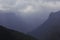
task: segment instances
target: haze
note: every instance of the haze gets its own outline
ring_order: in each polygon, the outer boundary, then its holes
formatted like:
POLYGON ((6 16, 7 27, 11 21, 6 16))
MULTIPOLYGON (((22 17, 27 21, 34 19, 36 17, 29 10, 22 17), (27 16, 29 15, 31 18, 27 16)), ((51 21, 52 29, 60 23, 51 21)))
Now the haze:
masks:
MULTIPOLYGON (((25 23, 24 26, 22 26, 22 30, 20 26, 17 27, 17 26, 13 28, 14 29, 18 30, 19 32, 20 30, 17 29, 20 28, 22 32, 29 32, 37 28, 38 26, 40 26, 48 17, 51 12, 54 12, 60 10, 60 1, 59 0, 0 0, 0 9, 3 13, 6 13, 7 12, 7 13, 13 12, 16 15, 16 17, 18 17, 19 20, 22 20, 22 23, 25 23)), ((0 17, 1 18, 5 19, 3 20, 3 23, 4 23, 4 20, 6 20, 4 17, 0 17)), ((12 28, 12 27, 9 27, 9 28, 12 28)), ((12 19, 12 18, 9 18, 12 19)), ((13 17, 14 18, 14 16, 13 17)), ((0 23, 0 24, 2 24, 0 23)), ((0 12, 1 13, 1 12, 0 12)), ((11 21, 11 20, 10 20, 11 21)), ((14 20, 13 20, 14 21, 14 20)), ((17 21, 16 21, 17 22, 17 21)), ((12 22, 11 22, 12 23, 12 22)), ((6 24, 5 24, 6 25, 6 24)), ((21 24, 22 25, 22 24, 21 24)), ((7 25, 8 26, 8 25, 7 25)))

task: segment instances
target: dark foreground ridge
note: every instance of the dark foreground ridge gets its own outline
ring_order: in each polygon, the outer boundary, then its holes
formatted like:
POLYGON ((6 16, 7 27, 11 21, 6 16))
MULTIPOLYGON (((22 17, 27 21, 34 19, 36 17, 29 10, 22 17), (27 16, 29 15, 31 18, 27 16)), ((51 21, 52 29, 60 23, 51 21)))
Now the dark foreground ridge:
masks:
POLYGON ((0 25, 0 40, 37 40, 37 39, 33 37, 20 32, 15 31, 4 27, 5 26, 0 25))
POLYGON ((56 12, 52 12, 46 21, 40 26, 35 30, 30 33, 30 35, 34 35, 32 36, 39 38, 41 40, 60 40, 60 11, 56 12))

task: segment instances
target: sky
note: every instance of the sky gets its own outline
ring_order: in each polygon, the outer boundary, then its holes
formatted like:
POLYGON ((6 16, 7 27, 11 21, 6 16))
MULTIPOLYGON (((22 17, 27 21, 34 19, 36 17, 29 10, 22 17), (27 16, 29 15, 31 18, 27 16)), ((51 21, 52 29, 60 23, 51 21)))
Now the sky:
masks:
POLYGON ((55 12, 57 11, 60 10, 60 0, 0 0, 0 10, 8 12, 7 11, 13 11, 13 12, 18 12, 18 13, 15 13, 19 15, 19 18, 21 16, 25 23, 26 22, 26 23, 31 25, 31 27, 26 27, 29 28, 29 30, 32 30, 33 28, 36 28, 39 25, 40 26, 40 23, 43 23, 48 18, 48 16, 50 14, 50 12, 55 12), (19 12, 20 14, 18 14, 19 12), (30 28, 32 28, 30 29, 30 28), (20 15, 21 14, 21 15, 20 15))
POLYGON ((0 0, 0 10, 6 11, 7 10, 12 10, 24 13, 34 13, 39 11, 40 12, 45 11, 43 10, 47 9, 47 11, 55 11, 60 10, 60 1, 58 0, 0 0))

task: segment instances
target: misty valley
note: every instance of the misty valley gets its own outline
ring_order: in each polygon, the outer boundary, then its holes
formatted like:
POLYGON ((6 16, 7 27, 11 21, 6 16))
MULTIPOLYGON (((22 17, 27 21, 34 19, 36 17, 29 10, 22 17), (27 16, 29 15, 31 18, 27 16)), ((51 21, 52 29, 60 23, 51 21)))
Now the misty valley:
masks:
POLYGON ((0 0, 0 40, 60 40, 60 0, 0 0))
MULTIPOLYGON (((24 22, 24 20, 21 17, 16 16, 14 12, 6 12, 6 13, 5 12, 0 12, 0 40, 5 40, 6 39, 6 40, 60 40, 60 11, 57 11, 57 12, 51 12, 48 17, 42 24, 38 25, 38 27, 35 28, 34 30, 32 27, 30 28, 31 25, 29 25, 27 22, 24 22), (33 29, 31 32, 30 29, 33 29), (28 27, 28 26, 30 26, 28 27), (30 28, 30 29, 29 29, 30 28)), ((34 24, 35 25, 35 24, 34 24)))

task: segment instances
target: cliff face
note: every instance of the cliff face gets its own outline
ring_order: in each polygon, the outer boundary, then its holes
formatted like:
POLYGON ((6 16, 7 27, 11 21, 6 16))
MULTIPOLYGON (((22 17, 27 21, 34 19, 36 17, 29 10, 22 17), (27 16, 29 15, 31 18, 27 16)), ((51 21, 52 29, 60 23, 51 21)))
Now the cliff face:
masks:
POLYGON ((41 40, 58 40, 59 39, 60 40, 60 11, 56 12, 53 12, 50 14, 48 19, 40 26, 35 30, 32 32, 31 31, 31 35, 32 35, 40 39, 41 40))
POLYGON ((20 32, 16 31, 6 28, 5 27, 0 25, 0 40, 37 40, 37 39, 33 37, 20 32))

